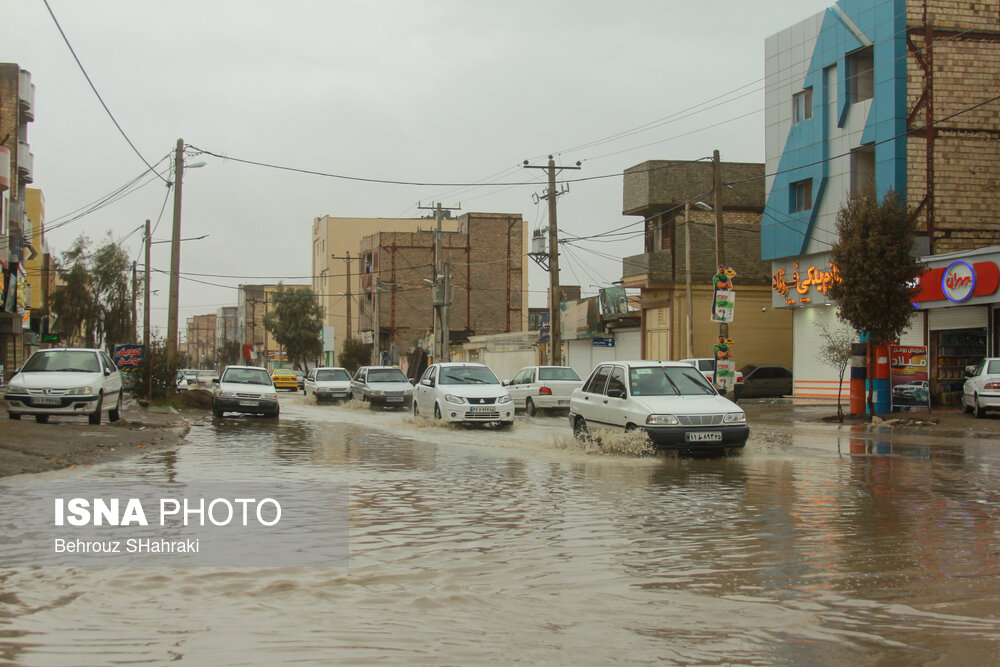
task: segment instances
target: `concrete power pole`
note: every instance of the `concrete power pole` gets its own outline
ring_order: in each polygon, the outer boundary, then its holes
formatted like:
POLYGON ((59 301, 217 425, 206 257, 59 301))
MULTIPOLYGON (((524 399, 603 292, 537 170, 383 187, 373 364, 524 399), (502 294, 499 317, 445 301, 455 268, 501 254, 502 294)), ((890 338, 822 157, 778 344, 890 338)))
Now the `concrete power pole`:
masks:
POLYGON ((376 276, 374 281, 373 304, 373 340, 370 365, 381 365, 380 342, 380 319, 379 315, 380 305, 379 293, 381 280, 376 276))
POLYGON ((150 280, 151 268, 150 264, 151 248, 151 235, 150 220, 147 219, 145 223, 144 254, 144 296, 143 315, 144 319, 143 330, 143 351, 146 361, 146 401, 151 400, 151 388, 152 362, 150 346, 150 280))
POLYGON ((558 240, 557 209, 556 200, 559 195, 567 192, 568 188, 557 192, 556 185, 556 170, 571 169, 580 169, 580 161, 573 166, 556 166, 552 155, 549 155, 547 166, 539 166, 529 165, 527 159, 524 163, 524 168, 546 169, 548 173, 548 187, 547 194, 541 197, 548 200, 550 293, 549 304, 550 348, 549 361, 550 365, 559 365, 561 361, 561 292, 558 261, 558 240))
POLYGON ((137 339, 137 326, 138 322, 137 311, 137 293, 138 289, 137 268, 137 263, 134 259, 132 263, 131 303, 132 307, 132 324, 131 341, 129 342, 135 343, 137 339))
MULTIPOLYGON (((716 266, 726 265, 724 239, 724 229, 721 186, 721 173, 720 154, 719 150, 714 150, 713 155, 713 189, 714 197, 713 204, 715 212, 716 254, 716 266)), ((722 322, 719 327, 719 334, 728 338, 728 323, 722 322)))
POLYGON ((345 260, 346 264, 346 288, 345 292, 346 300, 346 335, 345 340, 351 339, 352 335, 351 318, 352 320, 352 309, 351 264, 352 258, 348 250, 342 258, 335 255, 331 255, 331 259, 335 259, 345 260))
POLYGON ((448 265, 444 257, 442 244, 443 234, 442 225, 445 211, 461 211, 461 207, 443 207, 439 201, 434 208, 417 205, 419 209, 435 211, 436 225, 435 237, 434 276, 432 295, 434 314, 433 324, 434 330, 434 342, 435 348, 434 361, 450 361, 450 332, 449 309, 452 299, 450 287, 450 277, 446 274, 449 270, 448 265))
POLYGON ((176 365, 178 338, 178 302, 181 232, 181 213, 184 139, 177 139, 175 158, 173 221, 168 312, 168 322, 166 359, 168 368, 172 368, 176 365))

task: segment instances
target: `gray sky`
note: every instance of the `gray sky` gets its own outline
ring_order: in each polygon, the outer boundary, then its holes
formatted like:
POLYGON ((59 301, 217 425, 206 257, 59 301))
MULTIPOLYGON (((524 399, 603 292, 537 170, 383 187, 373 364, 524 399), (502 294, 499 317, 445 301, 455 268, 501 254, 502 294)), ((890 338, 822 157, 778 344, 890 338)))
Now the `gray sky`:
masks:
MULTIPOLYGON (((238 275, 246 278, 189 277, 226 286, 282 275, 286 282, 309 282, 312 219, 320 215, 377 217, 418 216, 417 203, 437 201, 469 211, 520 213, 532 227, 547 224, 546 203, 534 204, 531 193, 542 192, 543 171, 519 168, 525 158, 538 165, 552 152, 560 164, 584 163, 567 177, 609 177, 577 183, 559 201, 559 227, 572 234, 593 234, 637 220, 621 216, 621 170, 649 159, 699 159, 719 149, 725 161, 763 161, 763 44, 768 36, 829 6, 833 0, 617 1, 326 1, 192 0, 111 2, 104 0, 48 0, 51 7, 96 88, 127 135, 150 163, 158 163, 182 137, 188 145, 236 158, 346 176, 431 183, 539 181, 539 186, 461 188, 372 184, 273 170, 201 155, 207 166, 186 172, 183 193, 183 236, 209 234, 209 238, 184 244, 181 273, 238 275)), ((42 1, 7 2, 3 59, 30 71, 36 88, 36 116, 27 133, 35 159, 34 186, 44 190, 49 225, 120 187, 147 169, 115 128, 79 70, 42 1)), ((156 222, 167 193, 161 180, 149 184, 117 202, 50 232, 49 247, 58 255, 82 232, 101 243, 109 232, 118 240, 149 218, 156 222)), ((562 249, 562 283, 583 285, 585 295, 620 277, 621 264, 601 255, 624 256, 642 252, 641 237, 610 243, 605 240, 562 249)), ((236 290, 181 280, 181 319, 236 303, 236 290)), ((166 322, 167 276, 153 273, 153 323, 161 328, 166 322)), ((544 305, 547 275, 531 268, 531 305, 544 305)), ((153 252, 153 269, 169 270, 169 244, 157 244, 153 252)), ((167 204, 153 239, 170 238, 172 199, 167 204)), ((122 246, 141 261, 139 232, 122 246)))

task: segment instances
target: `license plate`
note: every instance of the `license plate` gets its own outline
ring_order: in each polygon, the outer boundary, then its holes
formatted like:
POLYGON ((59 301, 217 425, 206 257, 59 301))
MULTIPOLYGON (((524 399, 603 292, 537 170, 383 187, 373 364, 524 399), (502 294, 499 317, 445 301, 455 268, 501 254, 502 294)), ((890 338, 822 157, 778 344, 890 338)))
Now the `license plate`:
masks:
POLYGON ((486 407, 488 406, 470 406, 470 412, 475 413, 486 413, 493 412, 494 408, 492 406, 486 407))
POLYGON ((569 405, 569 401, 567 400, 558 400, 557 403, 558 406, 567 406, 569 405))
POLYGON ((242 400, 238 402, 240 406, 255 407, 259 406, 259 401, 242 400))
POLYGON ((58 405, 61 403, 61 399, 52 397, 36 397, 31 400, 34 405, 58 405))
POLYGON ((387 400, 389 402, 401 402, 403 401, 403 397, 388 397, 387 400))
POLYGON ((716 441, 722 441, 722 433, 715 431, 709 431, 705 432, 685 432, 685 439, 687 442, 716 441))

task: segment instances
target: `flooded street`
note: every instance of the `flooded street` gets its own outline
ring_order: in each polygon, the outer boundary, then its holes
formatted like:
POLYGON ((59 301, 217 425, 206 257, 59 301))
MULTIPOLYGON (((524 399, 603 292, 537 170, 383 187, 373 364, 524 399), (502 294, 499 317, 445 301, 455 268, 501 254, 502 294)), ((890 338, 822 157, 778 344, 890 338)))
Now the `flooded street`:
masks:
POLYGON ((60 473, 54 478, 164 482, 306 482, 318 488, 341 482, 350 486, 350 566, 346 568, 91 568, 0 568, 0 661, 26 665, 152 664, 239 665, 381 662, 416 664, 665 662, 679 664, 874 664, 995 663, 1000 639, 1000 478, 995 440, 938 443, 926 436, 880 436, 827 425, 751 425, 751 440, 741 456, 695 459, 600 453, 574 443, 564 417, 523 418, 508 432, 439 427, 400 413, 308 404, 301 396, 283 395, 281 421, 251 418, 197 421, 182 448, 93 468, 60 473))

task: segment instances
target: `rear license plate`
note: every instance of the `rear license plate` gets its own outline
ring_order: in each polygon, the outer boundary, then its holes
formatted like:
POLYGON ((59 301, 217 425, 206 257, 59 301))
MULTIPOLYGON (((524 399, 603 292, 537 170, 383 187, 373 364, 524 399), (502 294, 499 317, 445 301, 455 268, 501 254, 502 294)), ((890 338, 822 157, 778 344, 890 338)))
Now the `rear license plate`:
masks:
POLYGON ((557 403, 558 406, 567 406, 569 405, 569 401, 567 400, 558 400, 557 403))
POLYGON ((470 412, 475 413, 486 413, 493 412, 495 408, 486 406, 470 406, 470 412))
POLYGON ((260 403, 257 401, 246 400, 242 400, 238 402, 240 406, 253 407, 258 407, 260 403))
POLYGON ((59 405, 61 401, 59 398, 49 397, 36 397, 31 400, 34 405, 59 405))
POLYGON ((709 431, 705 432, 685 432, 685 440, 688 442, 703 442, 701 441, 717 442, 722 441, 722 433, 715 431, 709 431))

